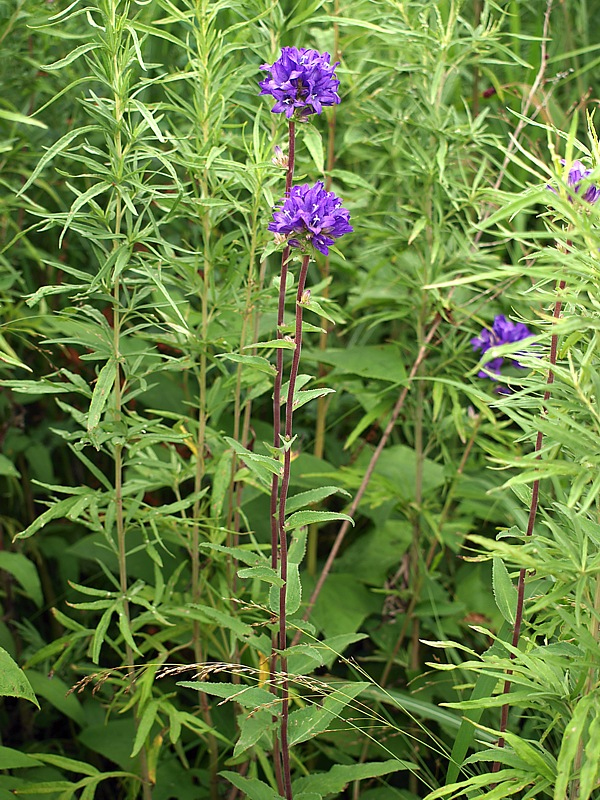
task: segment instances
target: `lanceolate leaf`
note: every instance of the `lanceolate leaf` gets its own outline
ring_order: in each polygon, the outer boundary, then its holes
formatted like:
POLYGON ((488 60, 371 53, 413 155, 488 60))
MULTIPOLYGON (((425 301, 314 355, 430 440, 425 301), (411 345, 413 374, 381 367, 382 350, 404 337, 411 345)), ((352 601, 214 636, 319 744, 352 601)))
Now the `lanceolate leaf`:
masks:
POLYGON ((98 426, 102 412, 106 404, 113 386, 117 377, 117 364, 115 360, 111 358, 102 368, 98 376, 91 400, 87 426, 89 432, 98 426))
POLYGON ((332 794, 339 794, 350 782, 370 778, 377 777, 411 769, 416 770, 417 766, 405 761, 392 759, 388 761, 349 765, 336 764, 328 773, 318 773, 297 779, 293 785, 294 791, 317 791, 323 795, 332 794))

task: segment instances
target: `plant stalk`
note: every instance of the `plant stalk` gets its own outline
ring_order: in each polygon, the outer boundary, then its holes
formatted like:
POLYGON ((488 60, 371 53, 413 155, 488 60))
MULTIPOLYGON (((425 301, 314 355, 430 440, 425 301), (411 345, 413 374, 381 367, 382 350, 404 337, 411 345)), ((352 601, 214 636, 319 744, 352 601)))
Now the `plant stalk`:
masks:
MULTIPOLYGON (((279 597, 279 650, 285 651, 287 644, 287 617, 286 613, 288 554, 287 535, 285 527, 285 511, 290 479, 291 463, 291 451, 293 432, 293 401, 300 360, 302 341, 303 296, 310 256, 306 255, 303 259, 299 276, 296 299, 295 344, 290 374, 286 406, 284 437, 285 447, 278 513, 278 528, 280 552, 280 575, 283 581, 279 597)), ((282 764, 286 800, 292 800, 291 775, 289 759, 288 729, 289 711, 289 687, 287 675, 287 658, 281 655, 280 660, 282 676, 282 706, 280 731, 282 764)))
MULTIPOLYGON (((271 568, 277 571, 280 555, 280 540, 278 514, 279 484, 279 475, 272 475, 270 504, 271 554, 271 568)), ((273 395, 273 448, 281 448, 281 391, 283 380, 283 348, 277 348, 276 357, 276 370, 273 395)), ((276 733, 273 740, 274 748, 273 754, 277 784, 280 795, 287 794, 288 784, 291 798, 291 783, 289 777, 289 749, 286 742, 280 742, 279 737, 276 733), (284 763, 287 759, 287 771, 284 763)), ((285 301, 290 247, 285 245, 282 254, 278 303, 276 339, 282 339, 284 335, 282 331, 285 317, 285 301)), ((295 159, 295 120, 290 118, 288 128, 288 162, 285 187, 285 197, 290 195, 293 178, 295 159)), ((270 688, 273 694, 278 694, 275 678, 277 662, 278 632, 273 630, 270 664, 270 688)), ((282 718, 281 733, 287 735, 288 702, 285 702, 285 726, 283 725, 284 711, 282 706, 282 718)), ((289 695, 287 678, 282 689, 284 698, 289 695)), ((286 666, 282 661, 281 668, 285 672, 286 666)))

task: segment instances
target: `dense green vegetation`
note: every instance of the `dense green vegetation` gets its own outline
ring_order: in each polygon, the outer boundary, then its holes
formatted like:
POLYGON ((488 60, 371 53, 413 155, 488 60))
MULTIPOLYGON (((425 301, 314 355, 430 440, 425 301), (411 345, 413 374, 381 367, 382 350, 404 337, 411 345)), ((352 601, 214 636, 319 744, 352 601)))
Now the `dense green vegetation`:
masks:
POLYGON ((594 181, 600 183, 600 152, 595 133, 598 1, 483 0, 1 0, 0 231, 0 798, 203 800, 486 798, 600 799, 600 481, 598 216, 594 181), (284 326, 277 325, 282 251, 267 228, 290 175, 273 148, 289 153, 291 130, 257 86, 285 45, 331 53, 342 101, 296 124, 294 184, 324 182, 350 212, 354 231, 306 264, 309 293, 295 303, 300 260, 289 261, 284 326), (294 318, 301 307, 305 315, 291 437, 274 437, 273 395, 278 369, 282 368, 282 420, 294 347, 294 318), (532 336, 481 352, 472 343, 499 318, 526 325, 532 336), (282 548, 272 548, 272 485, 286 484, 290 477, 282 548))

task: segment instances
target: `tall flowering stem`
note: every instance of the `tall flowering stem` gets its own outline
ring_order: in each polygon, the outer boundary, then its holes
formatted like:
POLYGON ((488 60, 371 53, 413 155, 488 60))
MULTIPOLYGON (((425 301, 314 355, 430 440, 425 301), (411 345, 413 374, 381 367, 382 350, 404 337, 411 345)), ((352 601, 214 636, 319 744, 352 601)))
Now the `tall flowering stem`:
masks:
MULTIPOLYGON (((290 372, 286 406, 284 433, 281 437, 279 405, 274 406, 275 427, 283 453, 283 461, 277 509, 277 528, 279 552, 279 571, 283 582, 279 593, 279 631, 277 641, 280 652, 287 648, 287 609, 288 544, 285 525, 286 505, 290 479, 294 400, 301 353, 303 310, 310 302, 310 292, 305 290, 308 268, 312 254, 317 250, 326 255, 336 239, 353 230, 349 223, 349 212, 342 207, 342 201, 332 192, 326 191, 321 181, 312 186, 308 184, 293 187, 275 211, 269 229, 280 237, 285 237, 287 243, 284 252, 284 259, 287 267, 287 254, 291 249, 302 252, 302 260, 297 284, 293 357, 290 372)), ((282 676, 282 707, 280 733, 281 737, 281 765, 283 776, 283 787, 286 800, 292 800, 288 739, 289 691, 287 676, 287 658, 280 656, 282 676)), ((280 401, 283 366, 280 349, 277 360, 276 399, 280 401)), ((273 677, 275 658, 275 647, 271 659, 271 672, 273 677)), ((287 270, 282 273, 282 287, 287 270)))
MULTIPOLYGON (((285 511, 290 479, 292 435, 293 431, 293 401, 300 360, 302 341, 302 325, 304 298, 304 290, 310 257, 306 254, 302 261, 298 282, 296 304, 295 334, 294 338, 295 346, 290 374, 286 406, 284 438, 284 459, 279 501, 278 520, 279 543, 281 563, 280 574, 284 584, 280 587, 279 604, 279 640, 278 645, 281 652, 287 648, 287 613, 286 609, 287 591, 287 558, 288 548, 285 524, 285 511)), ((281 738, 281 753, 285 795, 288 800, 292 799, 291 776, 289 757, 288 728, 289 714, 289 687, 287 675, 287 657, 281 656, 280 664, 282 675, 282 705, 280 734, 281 738)))
MULTIPOLYGON (((290 478, 294 395, 301 353, 303 307, 309 303, 310 294, 304 290, 311 254, 315 249, 326 255, 337 237, 351 231, 348 211, 341 207, 341 200, 325 189, 322 183, 292 187, 295 155, 295 121, 306 121, 309 115, 322 113, 323 107, 341 102, 337 91, 339 84, 330 55, 306 48, 284 47, 278 60, 260 67, 271 75, 259 83, 262 95, 270 95, 276 100, 272 113, 284 113, 289 121, 289 146, 285 193, 269 227, 279 241, 286 242, 282 253, 277 320, 277 339, 283 339, 286 287, 291 252, 299 250, 303 253, 297 287, 294 347, 286 406, 284 434, 281 433, 281 392, 283 380, 283 348, 277 348, 273 401, 273 447, 283 455, 281 473, 272 477, 270 506, 271 546, 271 567, 279 570, 282 583, 279 595, 279 630, 273 633, 270 663, 270 681, 272 692, 277 695, 275 680, 278 650, 285 651, 287 644, 287 608, 288 543, 285 526, 286 504, 290 478)), ((289 705, 289 691, 286 656, 279 655, 282 675, 280 737, 274 735, 274 757, 276 777, 279 793, 292 800, 292 793, 288 735, 289 705)), ((276 156, 281 161, 281 150, 276 156)))
MULTIPOLYGON (((273 425, 274 431, 273 444, 276 448, 280 446, 281 420, 281 389, 283 377, 283 348, 278 348, 276 358, 276 373, 274 382, 273 403, 273 425)), ((271 565, 273 569, 277 569, 278 563, 278 540, 277 507, 279 483, 278 475, 273 475, 272 481, 270 510, 271 524, 271 565)), ((283 338, 282 327, 284 323, 285 311, 285 299, 289 256, 290 258, 290 247, 288 243, 283 249, 281 267, 277 319, 277 339, 283 338)), ((290 196, 293 178, 295 158, 295 120, 290 118, 288 128, 288 137, 289 147, 285 191, 286 198, 290 196)))
MULTIPOLYGON (((276 357, 276 370, 273 395, 273 448, 281 447, 281 390, 283 379, 283 349, 278 347, 276 357)), ((278 498, 279 494, 279 476, 273 473, 271 486, 270 509, 271 553, 271 567, 277 571, 279 558, 278 498)), ((283 338, 282 328, 285 320, 285 301, 290 245, 285 245, 282 254, 277 317, 277 339, 283 338)), ((288 125, 288 153, 285 192, 286 199, 290 194, 292 185, 295 161, 295 119, 290 119, 288 125)), ((274 735, 274 764, 279 793, 285 791, 282 773, 282 763, 281 750, 278 735, 274 735)), ((269 668, 271 692, 277 694, 275 679, 277 656, 276 650, 277 634, 273 633, 273 642, 269 668)), ((289 753, 287 757, 289 775, 289 753)), ((287 742, 284 750, 288 752, 287 742)))

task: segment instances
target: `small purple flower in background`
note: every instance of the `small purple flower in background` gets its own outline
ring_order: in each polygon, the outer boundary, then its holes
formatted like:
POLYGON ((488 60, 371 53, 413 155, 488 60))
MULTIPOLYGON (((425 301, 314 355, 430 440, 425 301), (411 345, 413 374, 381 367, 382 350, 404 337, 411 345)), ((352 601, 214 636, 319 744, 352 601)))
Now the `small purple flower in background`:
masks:
POLYGON ((335 69, 339 63, 331 64, 329 54, 306 48, 283 47, 280 58, 271 65, 265 64, 259 68, 271 72, 271 77, 260 82, 261 95, 272 95, 276 102, 272 109, 273 113, 284 113, 288 119, 294 116, 301 120, 314 113, 321 114, 323 106, 330 106, 341 102, 337 91, 340 82, 335 77, 335 69))
POLYGON ((289 197, 284 198, 280 201, 281 207, 273 212, 273 219, 269 224, 268 229, 278 235, 285 235, 290 246, 305 250, 307 246, 312 246, 327 256, 330 248, 334 244, 335 239, 354 230, 349 223, 350 216, 348 210, 342 207, 342 200, 333 193, 325 190, 323 182, 319 181, 313 186, 306 184, 292 187, 289 197))
MULTIPOLYGON (((581 185, 592 173, 592 170, 586 169, 580 160, 575 160, 572 164, 569 170, 566 181, 567 185, 573 188, 576 194, 580 196, 583 201, 593 205, 600 197, 600 188, 594 184, 590 184, 582 195, 580 195, 581 185)), ((547 187, 556 194, 558 192, 551 186, 547 187)), ((569 194, 568 198, 570 202, 573 202, 573 196, 569 194)), ((561 158, 561 164, 565 165, 566 161, 561 158)))
MULTIPOLYGON (((491 330, 483 329, 480 335, 471 339, 471 343, 474 351, 480 350, 483 356, 490 348, 520 341, 533 335, 524 323, 516 323, 506 319, 505 315, 497 315, 495 319, 491 330)), ((500 376, 500 370, 504 361, 504 357, 497 357, 486 363, 486 370, 480 370, 477 377, 493 379, 500 376)), ((516 366, 523 367, 519 363, 515 362, 516 366)))

